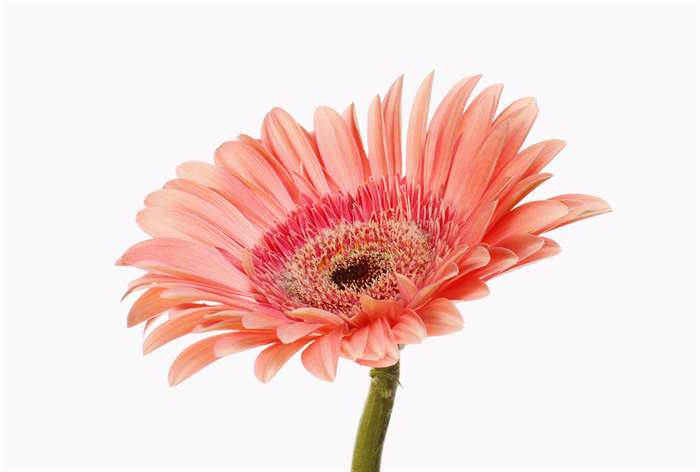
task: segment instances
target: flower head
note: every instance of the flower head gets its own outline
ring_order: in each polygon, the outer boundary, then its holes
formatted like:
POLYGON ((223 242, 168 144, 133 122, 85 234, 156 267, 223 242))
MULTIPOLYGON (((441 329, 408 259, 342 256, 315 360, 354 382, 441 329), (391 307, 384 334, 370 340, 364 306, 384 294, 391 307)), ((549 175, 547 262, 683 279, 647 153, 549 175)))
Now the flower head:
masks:
POLYGON ((479 77, 469 77, 454 85, 427 123, 432 74, 422 82, 411 110, 408 126, 405 164, 402 155, 400 106, 402 79, 396 81, 383 100, 376 96, 370 106, 365 149, 352 105, 341 115, 326 106, 315 110, 313 132, 307 131, 282 109, 273 109, 264 119, 260 140, 243 135, 217 148, 213 164, 189 162, 177 167, 177 178, 147 197, 136 221, 153 238, 132 246, 117 262, 148 271, 130 284, 129 291, 144 290, 129 312, 128 326, 144 323, 150 331, 144 342, 145 354, 185 334, 218 332, 196 342, 181 353, 171 367, 169 382, 175 385, 222 356, 265 345, 255 361, 255 375, 265 383, 299 350, 304 367, 320 379, 333 380, 340 356, 371 367, 391 366, 399 359, 399 345, 419 343, 427 337, 452 333, 463 328, 462 318, 454 303, 487 295, 486 280, 524 265, 559 253, 558 244, 541 234, 575 221, 610 211, 603 199, 575 193, 520 205, 520 201, 552 175, 541 171, 564 146, 564 142, 550 139, 520 150, 538 112, 534 99, 519 99, 495 116, 502 86, 488 86, 466 105, 479 77), (165 314, 165 321, 152 327, 165 314))

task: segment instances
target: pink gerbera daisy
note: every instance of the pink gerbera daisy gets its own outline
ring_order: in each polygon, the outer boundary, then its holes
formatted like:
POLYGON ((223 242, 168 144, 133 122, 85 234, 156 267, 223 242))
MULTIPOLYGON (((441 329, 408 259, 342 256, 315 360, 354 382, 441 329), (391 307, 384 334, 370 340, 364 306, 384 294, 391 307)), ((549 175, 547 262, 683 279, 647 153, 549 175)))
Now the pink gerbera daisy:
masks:
POLYGON ((539 111, 533 98, 519 99, 496 115, 501 85, 488 86, 466 105, 480 77, 469 77, 454 85, 427 122, 433 74, 422 82, 410 113, 404 162, 401 139, 401 78, 394 83, 383 100, 375 96, 369 110, 366 147, 362 142, 353 104, 342 114, 323 106, 314 113, 313 131, 308 131, 283 110, 275 108, 264 118, 260 139, 244 135, 223 144, 215 151, 214 164, 190 161, 177 167, 177 177, 146 198, 145 207, 137 216, 138 224, 153 238, 132 246, 117 262, 148 271, 130 284, 129 291, 145 290, 134 303, 128 316, 129 327, 146 322, 145 354, 186 334, 218 332, 189 346, 174 360, 168 380, 174 386, 219 358, 251 348, 264 347, 255 361, 255 376, 266 383, 300 350, 302 363, 315 377, 333 381, 340 357, 377 369, 397 364, 400 346, 419 343, 427 337, 460 331, 464 323, 455 302, 483 297, 489 293, 485 281, 518 267, 559 253, 558 244, 541 234, 572 222, 610 211, 606 202, 595 197, 575 193, 519 204, 526 195, 552 175, 541 171, 564 146, 564 141, 549 140, 520 149, 539 111))

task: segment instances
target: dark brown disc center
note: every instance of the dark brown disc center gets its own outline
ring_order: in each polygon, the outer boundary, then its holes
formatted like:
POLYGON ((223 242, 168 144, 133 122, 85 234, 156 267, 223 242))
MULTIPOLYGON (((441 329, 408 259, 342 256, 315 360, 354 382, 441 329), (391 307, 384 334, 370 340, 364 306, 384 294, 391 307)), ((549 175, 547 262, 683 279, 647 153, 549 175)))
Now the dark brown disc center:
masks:
POLYGON ((358 255, 347 260, 333 270, 331 274, 331 281, 340 289, 363 290, 368 288, 380 277, 388 271, 388 267, 383 260, 375 256, 369 255, 358 255))

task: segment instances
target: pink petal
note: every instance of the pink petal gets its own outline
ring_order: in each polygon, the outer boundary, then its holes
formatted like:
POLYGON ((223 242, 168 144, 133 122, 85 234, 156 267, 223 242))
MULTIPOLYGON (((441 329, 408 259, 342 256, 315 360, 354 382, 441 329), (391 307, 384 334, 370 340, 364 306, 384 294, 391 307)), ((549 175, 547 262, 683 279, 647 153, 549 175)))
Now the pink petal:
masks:
POLYGON ((456 264, 452 263, 449 266, 449 270, 441 274, 440 277, 435 278, 427 285, 420 288, 413 299, 408 306, 411 308, 415 308, 421 305, 432 297, 445 283, 447 281, 453 278, 459 274, 459 269, 456 264))
POLYGON ((255 375, 261 382, 266 383, 270 381, 287 361, 302 348, 310 342, 311 338, 305 338, 290 344, 283 344, 279 343, 271 345, 262 351, 256 359, 254 367, 255 375))
POLYGON ((287 324, 290 320, 281 313, 276 313, 272 312, 268 313, 264 312, 250 312, 243 314, 242 319, 243 326, 247 329, 273 329, 283 324, 287 324))
POLYGON ((394 273, 402 300, 406 302, 410 302, 415 296, 418 290, 415 284, 410 279, 399 273, 394 273))
POLYGON ((448 286, 439 291, 437 296, 451 300, 468 301, 483 298, 489 294, 489 290, 486 284, 477 277, 470 274, 465 274, 450 282, 448 286))
POLYGON ((296 205, 286 188, 283 180, 277 173, 274 167, 254 148, 240 141, 228 141, 218 147, 214 156, 216 163, 241 180, 246 180, 259 187, 285 212, 293 211, 296 205))
POLYGON ((337 112, 327 107, 319 107, 314 115, 314 126, 318 143, 325 169, 338 187, 343 191, 350 193, 363 183, 363 177, 361 157, 353 139, 342 118, 337 112))
POLYGON ((190 276, 196 279, 208 281, 239 290, 247 290, 249 285, 248 279, 232 265, 216 250, 191 242, 177 239, 165 238, 159 238, 144 241, 134 245, 117 261, 117 265, 131 265, 147 270, 174 276, 190 276))
POLYGON ((265 118, 263 124, 263 141, 282 161, 289 170, 296 170, 303 168, 308 174, 311 182, 322 195, 330 191, 320 162, 311 144, 300 127, 287 112, 279 108, 274 108, 265 118))
POLYGON ((372 176, 377 180, 389 174, 389 165, 385 151, 386 147, 384 139, 384 124, 379 96, 375 96, 370 105, 368 121, 368 129, 367 133, 368 141, 368 157, 372 176))
POLYGON ((545 147, 533 162, 527 172, 526 175, 530 176, 540 172, 566 145, 566 141, 554 139, 552 140, 545 141, 545 147))
POLYGON ((290 316, 309 322, 325 324, 342 325, 345 323, 345 319, 338 315, 325 310, 311 307, 301 307, 287 312, 290 316))
POLYGON ((358 359, 356 362, 359 364, 373 368, 381 368, 388 367, 394 365, 398 362, 398 358, 387 355, 383 358, 378 360, 374 360, 358 359))
POLYGON ((446 335, 461 330, 464 324, 463 319, 456 306, 449 300, 442 298, 437 298, 418 310, 418 314, 422 319, 425 325, 428 336, 446 335))
POLYGON ((519 260, 525 259, 539 250, 544 244, 543 238, 528 234, 517 234, 508 237, 502 240, 498 243, 498 247, 502 247, 510 250, 516 254, 519 260))
POLYGON ((390 174, 401 174, 402 159, 401 144, 401 97, 402 93, 403 75, 392 84, 382 105, 383 127, 385 138, 387 169, 390 174))
POLYGON ((454 155, 454 144, 457 137, 457 128, 459 124, 459 118, 462 114, 470 93, 476 85, 481 76, 466 77, 459 82, 451 89, 435 111, 429 127, 426 147, 423 182, 426 188, 437 192, 445 185, 450 169, 454 155))
POLYGON ((400 352, 399 346, 396 337, 393 332, 391 327, 386 319, 380 319, 384 333, 385 345, 386 357, 394 358, 398 360, 400 352))
POLYGON ((487 136, 492 127, 492 123, 503 88, 503 84, 494 84, 484 89, 471 103, 463 115, 458 126, 457 134, 466 147, 464 151, 464 155, 468 160, 473 157, 487 136))
POLYGON ((426 139, 426 128, 434 71, 433 71, 422 82, 418 90, 411 110, 408 127, 407 138, 407 165, 406 174, 409 180, 416 182, 422 182, 424 151, 426 139))
MULTIPOLYGON (((491 186, 499 185, 499 182, 504 181, 509 182, 502 191, 504 198, 512 188, 521 180, 532 163, 543 150, 546 143, 540 142, 521 151, 502 167, 498 173, 494 174, 493 182, 491 186)), ((490 188, 486 190, 487 194, 491 189, 490 188)), ((510 121, 507 120, 502 123, 510 121)))
POLYGON ((528 176, 514 184, 499 201, 493 216, 493 220, 496 221, 500 220, 503 216, 506 213, 519 203, 522 199, 547 180, 552 177, 552 174, 542 173, 528 176))
POLYGON ((132 327, 152 318, 180 304, 187 302, 195 301, 197 297, 186 297, 166 298, 162 297, 163 292, 168 289, 162 288, 151 288, 143 293, 133 304, 129 312, 127 319, 127 326, 132 327))
POLYGON ((550 198, 549 201, 554 201, 566 205, 568 213, 541 230, 541 232, 549 231, 571 223, 602 214, 610 212, 611 209, 606 201, 600 198, 588 195, 580 194, 568 194, 550 198))
POLYGON ((467 221, 461 239, 462 242, 470 246, 475 245, 481 242, 490 224, 497 205, 497 201, 492 201, 481 205, 473 212, 467 221))
POLYGON ((269 343, 274 341, 274 337, 267 333, 233 332, 235 333, 224 333, 201 340, 185 349, 174 361, 169 371, 169 382, 171 386, 177 385, 211 363, 224 356, 269 343))
POLYGON ((338 359, 340 354, 340 349, 342 338, 341 332, 337 330, 329 333, 313 341, 302 353, 302 362, 306 369, 315 376, 322 380, 333 381, 336 375, 338 359))
POLYGON ((274 168, 275 173, 282 181, 291 198, 296 202, 300 199, 299 184, 305 184, 310 186, 310 183, 304 179, 300 182, 295 181, 295 178, 279 159, 269 149, 265 147, 261 141, 253 138, 242 133, 238 138, 241 142, 253 149, 266 160, 269 165, 274 168))
POLYGON ((352 360, 355 360, 362 356, 366 348, 369 331, 369 325, 365 325, 355 330, 350 336, 343 339, 341 349, 344 356, 352 360))
POLYGON ((516 268, 522 267, 543 259, 555 256, 561 252, 560 246, 554 241, 546 237, 542 237, 544 244, 541 249, 536 252, 528 257, 521 260, 514 266, 507 270, 512 270, 516 268))
POLYGON ((398 322, 393 326, 392 331, 396 338, 398 344, 410 344, 419 343, 427 337, 427 333, 426 328, 421 318, 412 310, 407 310, 400 318, 398 322))
POLYGON ((534 234, 558 220, 568 213, 568 209, 566 205, 557 201, 546 200, 548 201, 540 201, 530 202, 513 209, 504 216, 485 237, 483 241, 493 244, 495 244, 509 236, 515 234, 529 233, 534 234))
POLYGON ((138 224, 146 233, 155 238, 173 238, 191 241, 213 248, 222 248, 237 257, 241 254, 242 248, 224 232, 207 221, 195 215, 165 208, 150 207, 142 210, 137 214, 136 220, 138 224))
POLYGON ((370 320, 374 320, 380 318, 387 318, 392 319, 397 316, 401 309, 401 304, 393 300, 378 300, 362 293, 359 298, 360 303, 363 313, 367 314, 370 320))
POLYGON ((454 169, 447 187, 445 198, 453 202, 457 207, 460 215, 469 216, 480 201, 490 182, 498 158, 505 142, 505 138, 508 131, 509 121, 505 121, 492 130, 473 158, 463 155, 465 151, 470 152, 467 141, 461 141, 456 151, 454 169))
POLYGON ((243 246, 254 246, 262 234, 260 227, 252 223, 238 208, 217 192, 205 186, 193 181, 184 179, 176 179, 170 181, 164 186, 164 190, 150 194, 146 199, 146 205, 180 209, 194 213, 201 216, 222 229, 233 239, 243 246))
POLYGON ((292 343, 316 331, 326 325, 321 323, 294 322, 280 325, 276 329, 277 336, 279 340, 286 344, 292 343))
POLYGON ((364 353, 361 357, 364 359, 375 360, 383 358, 386 354, 387 348, 384 328, 382 324, 382 320, 378 319, 371 323, 369 327, 367 342, 364 353))
POLYGON ((483 280, 487 280, 492 277, 514 266, 518 261, 517 255, 512 251, 505 248, 496 247, 491 249, 490 248, 491 260, 489 264, 473 273, 473 275, 478 277, 483 280))
MULTIPOLYGON (((182 315, 170 319, 155 328, 144 341, 143 346, 143 353, 147 354, 173 340, 185 335, 196 331, 199 326, 225 320, 229 322, 235 321, 234 319, 224 315, 220 316, 212 315, 210 307, 203 309, 194 309, 182 315)), ((240 319, 234 325, 241 329, 240 319)))
POLYGON ((364 147, 358 125, 358 121, 354 104, 350 104, 343 113, 343 118, 354 140, 361 157, 363 172, 363 179, 367 180, 371 174, 368 159, 364 147))
POLYGON ((489 263, 491 258, 489 250, 483 245, 479 245, 472 248, 458 263, 460 273, 468 273, 479 268, 483 267, 489 263))
POLYGON ((538 107, 535 99, 531 97, 526 97, 516 101, 506 108, 494 121, 494 125, 506 120, 510 120, 509 133, 503 150, 496 167, 496 175, 514 157, 522 145, 536 119, 538 112, 538 107))
POLYGON ((199 183, 216 191, 223 196, 237 208, 251 221, 264 229, 269 228, 276 220, 269 206, 263 203, 260 197, 247 187, 238 179, 221 168, 207 163, 190 161, 177 167, 177 174, 179 178, 191 180, 199 183))

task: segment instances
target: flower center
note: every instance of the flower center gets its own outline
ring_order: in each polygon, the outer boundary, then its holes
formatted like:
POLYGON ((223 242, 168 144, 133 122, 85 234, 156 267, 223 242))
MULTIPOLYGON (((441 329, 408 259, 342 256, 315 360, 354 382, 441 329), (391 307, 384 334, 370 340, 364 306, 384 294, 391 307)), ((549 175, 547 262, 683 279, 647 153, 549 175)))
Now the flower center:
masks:
POLYGON ((375 280, 386 273, 389 269, 388 264, 382 259, 380 254, 360 254, 355 257, 347 258, 332 271, 330 277, 332 281, 339 290, 364 290, 372 286, 375 280))
POLYGON ((460 229, 450 209, 442 205, 442 201, 401 180, 372 182, 358 189, 354 195, 340 194, 326 196, 316 202, 304 205, 288 216, 286 221, 269 231, 252 251, 254 270, 253 280, 266 302, 283 310, 304 306, 310 306, 349 316, 357 314, 360 309, 360 295, 366 295, 379 300, 399 299, 399 291, 395 274, 400 274, 419 284, 426 275, 454 244, 460 229))
POLYGON ((290 298, 298 303, 352 316, 359 308, 359 295, 366 294, 377 299, 394 299, 398 297, 398 290, 393 273, 397 271, 409 277, 418 276, 432 260, 432 251, 426 235, 413 223, 400 220, 386 220, 379 222, 358 222, 351 224, 344 223, 324 230, 295 250, 275 277, 277 284, 290 298))

